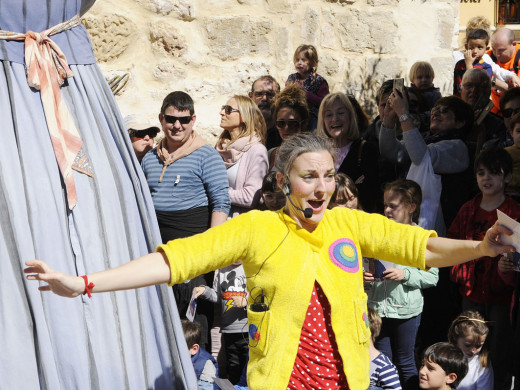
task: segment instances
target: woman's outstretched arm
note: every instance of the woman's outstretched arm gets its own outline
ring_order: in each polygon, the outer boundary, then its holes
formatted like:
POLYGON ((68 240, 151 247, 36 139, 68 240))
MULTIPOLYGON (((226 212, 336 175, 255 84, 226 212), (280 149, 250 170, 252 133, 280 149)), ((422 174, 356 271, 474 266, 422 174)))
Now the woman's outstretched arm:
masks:
POLYGON ((511 235, 511 231, 505 227, 495 223, 486 233, 485 238, 481 241, 476 241, 462 240, 434 237, 429 238, 427 242, 426 253, 426 266, 431 267, 444 267, 462 263, 474 259, 487 256, 491 257, 495 257, 503 253, 514 252, 515 248, 510 245, 506 245, 501 242, 499 237, 501 233, 511 235))
MULTIPOLYGON (((169 282, 171 276, 169 264, 165 255, 161 252, 146 255, 118 267, 95 273, 88 275, 88 282, 95 285, 91 291, 92 293, 131 289, 169 282)), ((27 275, 27 280, 39 280, 49 283, 45 286, 40 286, 39 291, 51 291, 61 296, 68 297, 75 297, 82 294, 85 290, 85 280, 80 276, 74 276, 53 270, 48 264, 40 260, 31 260, 26 262, 27 267, 24 271, 27 275)))

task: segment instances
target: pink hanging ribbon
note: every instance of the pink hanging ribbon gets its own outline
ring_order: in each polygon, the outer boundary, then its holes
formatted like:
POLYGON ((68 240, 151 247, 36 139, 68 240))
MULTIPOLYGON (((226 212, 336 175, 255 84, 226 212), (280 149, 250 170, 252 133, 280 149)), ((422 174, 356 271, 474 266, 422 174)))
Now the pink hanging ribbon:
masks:
POLYGON ((27 73, 28 85, 40 91, 41 99, 51 140, 60 172, 63 176, 67 192, 68 206, 71 211, 77 203, 77 194, 72 171, 73 169, 93 177, 93 171, 88 158, 82 148, 82 141, 72 117, 61 94, 60 88, 66 78, 73 77, 73 73, 70 69, 65 56, 59 47, 48 37, 55 34, 72 28, 80 24, 79 14, 67 21, 57 25, 40 33, 29 31, 24 34, 0 30, 0 39, 25 41, 25 62, 27 73))

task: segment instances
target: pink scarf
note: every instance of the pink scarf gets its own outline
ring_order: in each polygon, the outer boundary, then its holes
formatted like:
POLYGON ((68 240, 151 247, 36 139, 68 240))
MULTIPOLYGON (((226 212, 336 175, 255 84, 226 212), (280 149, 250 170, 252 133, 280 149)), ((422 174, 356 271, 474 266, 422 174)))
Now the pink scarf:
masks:
POLYGON ((207 144, 205 140, 199 135, 194 131, 192 132, 186 141, 177 149, 171 154, 168 152, 167 145, 167 141, 164 137, 157 146, 157 153, 159 157, 162 161, 164 165, 159 180, 160 183, 162 181, 166 168, 174 162, 190 154, 199 148, 207 144))
POLYGON ((255 134, 250 137, 245 136, 237 139, 232 142, 227 139, 225 139, 218 143, 215 148, 221 156, 227 169, 228 169, 238 162, 245 152, 247 152, 253 144, 261 143, 260 138, 255 134))

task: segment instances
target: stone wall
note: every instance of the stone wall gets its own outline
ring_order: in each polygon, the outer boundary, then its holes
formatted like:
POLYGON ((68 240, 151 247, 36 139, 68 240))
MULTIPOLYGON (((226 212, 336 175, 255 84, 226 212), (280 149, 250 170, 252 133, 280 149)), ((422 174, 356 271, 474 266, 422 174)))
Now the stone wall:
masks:
POLYGON ((430 60, 436 72, 435 83, 446 94, 450 92, 452 75, 452 49, 457 46, 459 0, 116 0, 103 0, 96 3, 82 19, 91 36, 97 58, 106 77, 129 72, 129 81, 116 95, 123 115, 142 114, 155 123, 162 99, 172 90, 184 90, 195 99, 199 131, 210 140, 219 133, 219 109, 232 94, 247 94, 254 79, 263 74, 270 73, 283 85, 288 75, 294 72, 292 59, 295 48, 303 43, 316 45, 320 58, 318 72, 326 78, 332 91, 343 91, 353 94, 360 99, 371 115, 374 111, 373 96, 382 80, 399 76, 407 78, 408 69, 417 60, 430 60))

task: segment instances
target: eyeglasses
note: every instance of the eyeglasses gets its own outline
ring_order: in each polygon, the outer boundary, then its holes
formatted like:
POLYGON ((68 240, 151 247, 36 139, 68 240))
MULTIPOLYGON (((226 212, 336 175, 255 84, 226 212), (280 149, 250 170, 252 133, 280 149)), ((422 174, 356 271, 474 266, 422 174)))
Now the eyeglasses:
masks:
POLYGON ((272 99, 275 95, 275 93, 271 91, 257 91, 253 92, 254 97, 259 98, 265 96, 269 99, 272 99))
POLYGON ((466 82, 462 84, 462 87, 466 89, 480 88, 484 88, 486 86, 483 84, 479 84, 470 82, 466 82))
POLYGON ((166 122, 171 124, 175 124, 178 120, 179 122, 179 123, 184 125, 188 124, 192 120, 192 116, 180 116, 180 117, 163 114, 163 116, 166 122))
POLYGON ((518 108, 511 108, 505 109, 501 111, 504 118, 508 118, 517 113, 520 112, 520 107, 516 107, 518 108))
POLYGON ((221 110, 224 110, 225 114, 228 115, 229 115, 233 112, 239 112, 239 110, 228 105, 223 105, 221 108, 221 110))
POLYGON ((302 122, 297 121, 297 120, 292 119, 290 120, 277 120, 275 123, 277 128, 282 129, 286 127, 287 126, 290 131, 294 131, 300 129, 302 122))
POLYGON ((438 112, 440 114, 445 114, 449 112, 449 111, 448 107, 444 106, 434 106, 431 110, 431 115, 438 112))
POLYGON ((149 138, 154 138, 158 133, 158 131, 154 129, 146 129, 144 130, 133 130, 131 133, 131 137, 142 139, 143 139, 147 136, 151 137, 149 138))

